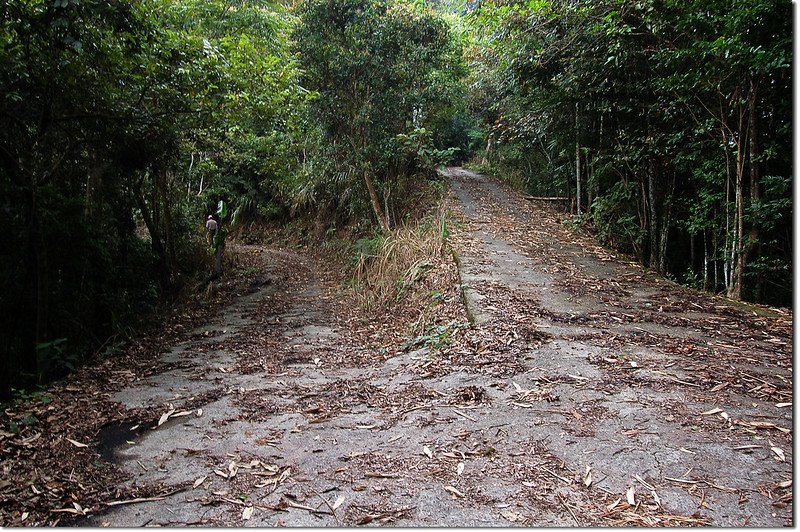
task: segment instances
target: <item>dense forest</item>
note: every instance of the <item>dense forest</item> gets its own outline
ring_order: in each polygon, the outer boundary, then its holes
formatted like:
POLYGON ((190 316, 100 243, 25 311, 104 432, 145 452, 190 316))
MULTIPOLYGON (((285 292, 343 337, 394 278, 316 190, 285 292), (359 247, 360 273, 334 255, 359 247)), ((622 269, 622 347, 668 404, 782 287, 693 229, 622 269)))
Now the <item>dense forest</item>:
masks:
POLYGON ((533 194, 567 196, 573 212, 567 223, 594 231, 598 239, 660 273, 700 289, 753 302, 789 306, 792 298, 792 196, 791 3, 783 1, 639 0, 426 2, 398 0, 309 0, 293 2, 214 0, 7 0, 0 5, 0 208, 4 230, 0 239, 0 396, 58 377, 84 361, 107 354, 187 294, 213 279, 214 259, 230 236, 246 226, 314 220, 321 240, 347 225, 356 237, 392 232, 403 225, 412 187, 436 179, 435 169, 444 164, 472 164, 533 194), (212 214, 221 226, 213 241, 207 241, 203 223, 212 214))

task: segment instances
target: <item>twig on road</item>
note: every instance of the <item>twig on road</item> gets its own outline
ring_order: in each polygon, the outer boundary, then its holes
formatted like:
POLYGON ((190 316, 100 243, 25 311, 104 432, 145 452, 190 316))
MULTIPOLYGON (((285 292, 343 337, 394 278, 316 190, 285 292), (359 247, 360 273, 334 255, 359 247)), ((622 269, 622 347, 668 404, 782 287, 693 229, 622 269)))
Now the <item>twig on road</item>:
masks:
POLYGON ((580 523, 577 518, 575 514, 570 507, 563 498, 560 493, 556 493, 558 498, 562 504, 568 511, 574 520, 577 525, 580 526, 580 523))

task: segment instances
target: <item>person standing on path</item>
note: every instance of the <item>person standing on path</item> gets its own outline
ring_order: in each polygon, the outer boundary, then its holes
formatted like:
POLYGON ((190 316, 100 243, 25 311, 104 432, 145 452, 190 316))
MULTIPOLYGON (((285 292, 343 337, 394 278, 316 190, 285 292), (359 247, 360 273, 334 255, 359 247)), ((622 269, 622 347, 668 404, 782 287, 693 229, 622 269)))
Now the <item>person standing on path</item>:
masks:
POLYGON ((207 235, 208 244, 213 245, 215 235, 218 228, 218 225, 216 221, 213 217, 213 215, 208 215, 206 223, 206 228, 208 232, 207 235))

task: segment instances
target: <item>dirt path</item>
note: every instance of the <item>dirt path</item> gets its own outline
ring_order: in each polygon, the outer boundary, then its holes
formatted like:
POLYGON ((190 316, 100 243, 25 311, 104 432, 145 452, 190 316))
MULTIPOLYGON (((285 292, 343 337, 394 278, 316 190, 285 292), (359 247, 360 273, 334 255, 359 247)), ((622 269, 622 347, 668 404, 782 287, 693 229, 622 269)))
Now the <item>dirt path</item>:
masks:
MULTIPOLYGON (((16 492, 35 505, 44 489, 68 524, 87 526, 321 526, 395 523, 404 526, 497 526, 652 525, 781 526, 792 523, 792 405, 792 365, 790 317, 762 317, 718 299, 699 295, 645 273, 565 229, 553 208, 528 202, 506 187, 462 169, 448 169, 451 243, 460 266, 450 265, 451 285, 429 294, 440 313, 420 336, 405 338, 411 318, 383 314, 360 316, 344 308, 338 286, 309 256, 259 247, 245 248, 262 263, 249 292, 205 325, 182 333, 164 348, 152 369, 115 371, 98 379, 125 381, 82 396, 77 385, 65 387, 77 401, 100 401, 116 422, 102 426, 88 446, 51 434, 51 448, 61 453, 79 453, 88 470, 43 477, 38 471, 14 481, 32 483, 16 492), (102 469, 104 461, 114 463, 124 478, 117 487, 67 492, 63 486, 92 484, 94 466, 102 469), (468 323, 460 291, 475 323, 468 323)), ((16 434, 0 433, 0 443, 34 461, 43 430, 33 426, 16 434)))
POLYGON ((614 259, 608 252, 564 229, 557 211, 544 204, 529 204, 508 188, 461 168, 447 170, 463 211, 464 230, 460 234, 464 290, 478 322, 515 331, 532 329, 545 339, 540 347, 524 346, 520 352, 523 369, 512 378, 523 390, 516 392, 515 425, 526 425, 555 455, 563 459, 570 474, 575 473, 585 485, 570 493, 579 519, 590 508, 614 522, 636 524, 681 523, 679 516, 693 516, 716 526, 780 526, 791 523, 791 492, 786 483, 792 480, 792 390, 791 320, 763 317, 716 298, 702 296, 642 272, 639 267, 614 259), (638 508, 625 510, 626 494, 632 486, 638 508))

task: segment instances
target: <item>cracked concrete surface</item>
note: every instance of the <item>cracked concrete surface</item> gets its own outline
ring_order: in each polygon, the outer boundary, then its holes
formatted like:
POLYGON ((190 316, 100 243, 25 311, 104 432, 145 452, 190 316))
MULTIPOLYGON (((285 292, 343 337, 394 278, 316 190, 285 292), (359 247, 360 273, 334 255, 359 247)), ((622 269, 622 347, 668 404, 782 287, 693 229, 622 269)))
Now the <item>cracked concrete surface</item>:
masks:
MULTIPOLYGON (((653 323, 596 324, 571 320, 609 309, 592 291, 577 295, 556 284, 562 274, 533 249, 549 250, 596 277, 618 278, 639 272, 635 266, 594 256, 545 232, 525 249, 485 208, 505 208, 507 191, 483 176, 459 169, 448 169, 447 176, 469 226, 456 230, 477 244, 459 250, 461 276, 478 331, 498 321, 508 311, 497 302, 497 290, 531 302, 525 318, 548 337, 524 349, 519 358, 522 370, 509 377, 497 377, 455 365, 448 374, 429 378, 409 370, 427 353, 422 350, 354 367, 331 363, 333 353, 341 355, 343 331, 330 318, 336 306, 312 276, 292 296, 288 309, 270 309, 270 298, 286 288, 268 260, 265 274, 273 281, 239 300, 214 322, 197 330, 193 336, 212 348, 196 354, 191 343, 175 346, 162 357, 171 368, 117 394, 116 399, 130 408, 149 407, 157 417, 172 403, 177 410, 198 396, 209 399, 154 429, 120 427, 113 454, 135 484, 158 483, 176 487, 176 492, 161 499, 118 506, 87 520, 87 524, 132 527, 149 525, 332 526, 372 522, 414 526, 565 526, 603 524, 602 509, 634 487, 639 496, 655 491, 662 507, 654 513, 705 517, 715 526, 779 526, 792 523, 792 506, 777 509, 758 486, 792 479, 792 449, 786 448, 786 463, 773 459, 766 435, 747 436, 705 423, 697 414, 721 405, 733 418, 762 412, 751 397, 725 391, 714 403, 699 403, 693 386, 678 386, 679 368, 662 371, 673 358, 658 347, 632 344, 609 349, 578 338, 595 333, 605 338, 648 332, 705 341, 700 330, 653 323), (227 346, 245 331, 258 327, 273 336, 279 323, 284 364, 280 371, 237 372, 239 353, 227 346), (312 403, 335 395, 314 396, 337 382, 355 390, 366 383, 390 397, 422 392, 424 409, 370 403, 357 394, 334 397, 347 407, 329 417, 316 419, 312 403), (467 408, 440 400, 467 387, 477 387, 486 398, 467 408), (621 382, 598 361, 606 356, 629 362, 631 378, 621 382), (556 400, 519 403, 519 389, 550 394, 556 400), (760 444, 759 449, 736 450, 747 442, 760 444), (587 466, 592 470, 592 483, 585 485, 587 466), (239 471, 227 479, 232 463, 239 471), (257 408, 243 409, 257 398, 257 408)), ((649 285, 613 296, 633 305, 651 304, 658 288, 649 285)), ((532 213, 508 208, 507 216, 535 225, 532 213)), ((791 427, 791 412, 774 411, 774 418, 791 427)), ((704 308, 691 319, 715 312, 704 308)), ((299 263, 299 256, 282 257, 299 263)))

